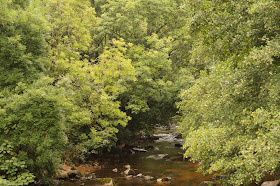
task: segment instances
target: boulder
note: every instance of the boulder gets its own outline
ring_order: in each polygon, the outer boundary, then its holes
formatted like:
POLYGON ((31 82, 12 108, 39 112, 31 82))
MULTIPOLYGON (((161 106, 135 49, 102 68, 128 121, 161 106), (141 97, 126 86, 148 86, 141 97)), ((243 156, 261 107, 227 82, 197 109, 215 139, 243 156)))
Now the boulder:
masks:
POLYGON ((277 181, 266 181, 261 184, 261 186, 280 186, 280 180, 275 180, 277 181))
POLYGON ((69 172, 68 173, 68 177, 71 179, 80 179, 82 176, 81 172, 77 170, 73 170, 69 172))
POLYGON ((139 178, 144 178, 144 175, 141 173, 140 173, 135 176, 139 178))
POLYGON ((91 176, 82 177, 82 180, 89 180, 96 179, 96 176, 94 175, 89 175, 91 176))
POLYGON ((139 152, 146 152, 148 151, 142 148, 135 147, 131 149, 134 151, 139 152))
POLYGON ((129 165, 124 165, 124 168, 129 169, 132 167, 129 165))
POLYGON ((164 181, 172 181, 174 180, 170 177, 165 177, 160 180, 164 181))
POLYGON ((133 176, 136 175, 135 171, 131 169, 131 166, 129 165, 124 165, 124 168, 128 169, 122 172, 122 174, 126 176, 131 175, 133 176))
POLYGON ((163 177, 165 178, 161 178, 157 179, 157 182, 170 182, 174 180, 170 177, 163 177))
POLYGON ((217 184, 215 182, 211 181, 204 181, 200 183, 199 186, 217 186, 217 184))
POLYGON ((135 175, 135 171, 131 169, 128 169, 123 172, 125 176, 126 175, 130 175, 134 176, 135 175))
POLYGON ((159 178, 158 177, 157 182, 162 182, 162 180, 163 179, 159 178))

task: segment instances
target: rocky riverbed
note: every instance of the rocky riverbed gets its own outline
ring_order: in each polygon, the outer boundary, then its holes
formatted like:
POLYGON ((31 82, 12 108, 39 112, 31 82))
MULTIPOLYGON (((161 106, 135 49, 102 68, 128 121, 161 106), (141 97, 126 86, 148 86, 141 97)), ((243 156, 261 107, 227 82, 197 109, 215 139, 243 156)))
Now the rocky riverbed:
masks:
MULTIPOLYGON (((114 153, 106 154, 97 162, 90 162, 84 166, 72 167, 71 173, 77 173, 77 176, 72 175, 68 177, 73 181, 66 180, 61 184, 65 186, 87 185, 96 185, 96 178, 112 178, 112 181, 117 185, 187 185, 191 186, 198 185, 204 181, 211 180, 211 176, 206 177, 196 171, 198 165, 190 162, 183 158, 183 151, 181 148, 184 142, 180 134, 176 133, 176 126, 172 126, 171 128, 158 127, 153 135, 153 140, 145 140, 136 146, 123 146, 114 153)), ((69 166, 67 171, 63 172, 69 174, 69 166)), ((107 180, 106 184, 110 184, 110 180, 107 180)))
MULTIPOLYGON (((95 185, 125 185, 129 186, 134 185, 171 185, 206 186, 210 185, 215 186, 218 180, 225 175, 217 175, 213 177, 213 175, 204 176, 200 173, 196 172, 198 164, 190 162, 186 159, 183 158, 183 153, 182 146, 184 142, 181 134, 176 133, 176 126, 171 126, 170 128, 158 127, 152 137, 148 139, 144 138, 134 146, 122 145, 115 149, 113 153, 105 153, 100 157, 79 166, 69 166, 65 165, 60 168, 60 174, 59 178, 62 186, 95 185)), ((275 186, 280 183, 279 179, 278 181, 272 183, 275 185, 269 185, 273 182, 263 182, 264 186, 275 186)), ((266 179, 271 180, 272 178, 266 179)))

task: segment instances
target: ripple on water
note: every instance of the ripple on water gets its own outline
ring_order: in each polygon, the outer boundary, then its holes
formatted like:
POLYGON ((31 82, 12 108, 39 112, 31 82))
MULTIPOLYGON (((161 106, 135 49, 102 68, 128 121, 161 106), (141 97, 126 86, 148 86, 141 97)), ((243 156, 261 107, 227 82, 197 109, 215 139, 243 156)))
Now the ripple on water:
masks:
POLYGON ((148 158, 149 158, 157 160, 162 159, 167 156, 169 155, 167 154, 155 154, 157 155, 152 155, 145 157, 148 158))

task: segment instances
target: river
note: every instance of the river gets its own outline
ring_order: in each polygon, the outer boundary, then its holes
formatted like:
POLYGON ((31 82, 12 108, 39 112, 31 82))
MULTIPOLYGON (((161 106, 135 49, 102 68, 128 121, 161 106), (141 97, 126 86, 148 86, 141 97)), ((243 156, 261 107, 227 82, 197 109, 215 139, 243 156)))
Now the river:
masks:
MULTIPOLYGON (((197 164, 188 161, 183 159, 183 151, 178 145, 184 143, 183 139, 176 138, 176 126, 172 126, 171 128, 157 127, 153 136, 158 139, 151 142, 146 142, 138 148, 148 148, 147 152, 142 152, 132 151, 128 153, 117 153, 108 157, 104 156, 104 161, 100 163, 101 168, 93 172, 97 178, 113 178, 114 183, 117 185, 125 185, 129 186, 134 185, 181 185, 196 186, 203 181, 211 180, 211 176, 204 176, 200 173, 196 172, 197 168, 197 164), (155 179, 148 180, 134 176, 129 178, 121 173, 126 170, 125 165, 130 165, 131 169, 135 171, 135 175, 140 174, 152 177, 155 179), (162 182, 156 181, 161 178, 171 178, 171 181, 166 181, 162 182)), ((61 185, 65 186, 88 185, 94 185, 92 181, 77 182, 65 182, 61 185)))

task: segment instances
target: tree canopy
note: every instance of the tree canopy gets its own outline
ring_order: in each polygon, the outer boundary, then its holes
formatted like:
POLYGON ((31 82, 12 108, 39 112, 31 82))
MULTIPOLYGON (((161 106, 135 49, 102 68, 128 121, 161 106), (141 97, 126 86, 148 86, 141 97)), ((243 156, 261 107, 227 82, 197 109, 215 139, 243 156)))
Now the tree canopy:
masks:
POLYGON ((222 184, 245 185, 255 182, 259 183, 265 175, 279 173, 280 159, 280 37, 280 2, 276 0, 239 0, 235 1, 207 0, 24 0, 2 0, 0 8, 0 185, 56 184, 53 178, 61 161, 84 161, 89 155, 109 151, 118 143, 127 143, 129 139, 144 134, 148 135, 156 125, 167 125, 172 122, 178 122, 180 130, 184 134, 186 155, 193 161, 199 161, 199 170, 209 174, 219 172, 228 175, 222 180, 222 184))
POLYGON ((279 90, 280 86, 279 75, 279 2, 275 1, 200 1, 199 5, 196 1, 188 1, 189 11, 192 15, 192 19, 188 23, 188 33, 193 40, 190 62, 203 64, 203 69, 192 87, 181 92, 182 101, 178 104, 182 114, 181 127, 186 133, 185 156, 189 156, 194 160, 200 160, 200 169, 208 173, 221 172, 228 175, 225 182, 236 185, 246 185, 255 181, 259 183, 265 174, 273 174, 279 166, 280 155, 279 150, 279 107, 279 90))

